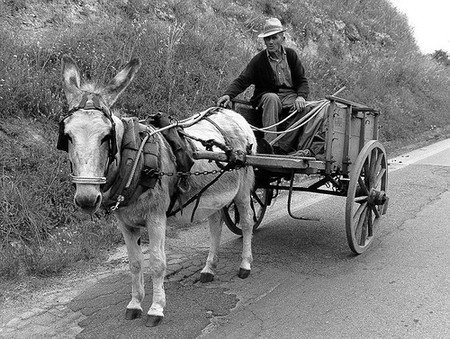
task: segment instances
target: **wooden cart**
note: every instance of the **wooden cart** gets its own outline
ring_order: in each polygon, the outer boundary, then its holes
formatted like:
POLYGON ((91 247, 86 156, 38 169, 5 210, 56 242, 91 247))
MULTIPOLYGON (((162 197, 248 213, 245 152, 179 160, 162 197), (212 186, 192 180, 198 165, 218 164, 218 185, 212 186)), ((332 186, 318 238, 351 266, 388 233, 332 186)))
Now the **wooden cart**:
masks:
MULTIPOLYGON (((379 112, 373 108, 334 96, 328 96, 320 112, 314 117, 317 130, 315 137, 322 143, 322 153, 312 157, 305 157, 260 153, 246 156, 245 164, 253 166, 256 174, 255 188, 252 194, 252 204, 254 212, 254 232, 262 222, 266 210, 271 203, 273 197, 280 191, 288 191, 288 211, 290 216, 296 218, 291 211, 291 198, 294 191, 304 191, 346 197, 346 208, 345 215, 347 240, 352 251, 358 254, 363 253, 372 242, 382 216, 386 213, 388 202, 387 192, 388 180, 387 155, 384 148, 378 140, 379 130, 378 122, 379 112)), ((223 209, 225 222, 229 229, 238 235, 242 234, 239 224, 239 215, 233 204, 223 209)), ((234 109, 242 114, 252 123, 252 118, 258 117, 258 113, 248 106, 248 102, 238 101, 234 109)), ((195 157, 226 161, 226 154, 205 151, 197 153, 195 157)))

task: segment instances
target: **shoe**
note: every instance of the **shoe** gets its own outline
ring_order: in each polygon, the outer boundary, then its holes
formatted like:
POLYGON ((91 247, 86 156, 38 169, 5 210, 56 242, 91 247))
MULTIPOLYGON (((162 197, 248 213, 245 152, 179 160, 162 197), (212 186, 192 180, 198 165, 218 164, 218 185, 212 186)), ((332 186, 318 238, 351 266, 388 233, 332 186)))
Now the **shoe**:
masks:
POLYGON ((274 154, 274 150, 272 146, 263 138, 257 138, 257 153, 264 154, 274 154))

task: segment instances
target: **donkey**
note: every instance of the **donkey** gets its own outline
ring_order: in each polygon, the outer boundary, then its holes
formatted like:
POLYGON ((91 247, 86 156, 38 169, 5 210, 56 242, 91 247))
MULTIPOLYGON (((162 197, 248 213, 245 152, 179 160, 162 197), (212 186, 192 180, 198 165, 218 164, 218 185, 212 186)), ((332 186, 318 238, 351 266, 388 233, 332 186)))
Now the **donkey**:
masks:
MULTIPOLYGON (((149 236, 149 269, 153 285, 153 300, 147 315, 146 326, 158 326, 164 318, 163 311, 166 303, 163 283, 166 269, 165 234, 168 211, 175 206, 175 219, 193 221, 208 218, 210 230, 210 247, 206 262, 200 276, 202 282, 212 281, 217 264, 222 225, 221 209, 234 201, 239 213, 243 236, 242 259, 238 276, 245 279, 250 274, 252 259, 251 241, 252 233, 250 195, 255 180, 252 166, 245 166, 225 171, 217 166, 221 163, 195 159, 190 172, 204 175, 186 175, 181 190, 177 170, 174 152, 165 138, 155 127, 148 126, 155 162, 159 173, 149 189, 138 191, 128 203, 116 204, 114 212, 118 220, 118 227, 123 235, 127 249, 132 280, 131 300, 127 306, 125 316, 127 320, 141 317, 143 311, 141 306, 144 296, 143 256, 140 245, 141 230, 146 226, 149 236), (196 196, 200 191, 200 196, 196 202, 180 208, 180 204, 196 196)), ((133 59, 104 87, 91 83, 81 85, 80 70, 70 56, 63 55, 62 60, 63 87, 69 107, 68 115, 61 120, 58 148, 67 151, 72 170, 71 178, 76 188, 73 202, 85 212, 93 213, 99 209, 103 201, 111 197, 111 187, 120 179, 120 171, 123 160, 125 121, 118 111, 109 109, 133 79, 141 64, 139 59, 133 59)), ((192 136, 191 144, 194 150, 204 149, 201 140, 213 140, 220 144, 228 144, 233 150, 245 150, 249 153, 256 153, 256 141, 250 126, 242 116, 231 110, 220 108, 213 108, 207 119, 200 119, 184 130, 188 136, 192 136)))

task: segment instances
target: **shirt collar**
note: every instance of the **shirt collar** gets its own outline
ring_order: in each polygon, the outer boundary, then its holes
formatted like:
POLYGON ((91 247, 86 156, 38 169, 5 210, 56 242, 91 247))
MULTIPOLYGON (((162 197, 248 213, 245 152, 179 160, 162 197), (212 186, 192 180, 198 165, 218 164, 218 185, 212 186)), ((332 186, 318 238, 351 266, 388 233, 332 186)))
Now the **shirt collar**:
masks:
MULTIPOLYGON (((266 47, 266 54, 269 60, 277 60, 275 59, 274 58, 270 56, 268 49, 266 47)), ((286 52, 283 46, 281 46, 282 59, 286 54, 286 52)))

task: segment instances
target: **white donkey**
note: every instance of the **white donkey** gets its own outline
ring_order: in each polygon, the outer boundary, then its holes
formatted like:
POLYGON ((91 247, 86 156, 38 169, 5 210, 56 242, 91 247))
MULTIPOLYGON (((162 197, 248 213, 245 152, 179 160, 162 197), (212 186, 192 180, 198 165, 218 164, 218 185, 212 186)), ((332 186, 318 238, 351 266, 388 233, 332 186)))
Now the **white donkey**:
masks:
MULTIPOLYGON (((165 235, 168 210, 179 210, 181 202, 187 202, 201 191, 200 199, 182 208, 174 217, 198 220, 209 218, 211 242, 206 264, 201 272, 201 282, 212 281, 218 260, 217 254, 220 242, 222 223, 221 209, 233 201, 238 209, 243 235, 243 248, 239 276, 244 279, 249 275, 252 261, 251 242, 252 233, 250 196, 254 181, 253 168, 247 166, 228 171, 221 170, 216 163, 205 160, 196 160, 190 172, 204 175, 189 175, 183 179, 183 189, 178 189, 179 180, 177 172, 174 154, 166 139, 154 127, 148 126, 152 152, 156 156, 157 173, 150 188, 135 192, 131 200, 120 203, 115 211, 120 229, 124 237, 128 253, 132 282, 131 300, 126 308, 126 319, 132 319, 142 316, 141 302, 144 298, 143 256, 140 246, 140 235, 143 227, 147 228, 149 236, 149 268, 153 284, 153 298, 147 319, 146 326, 157 326, 162 320, 166 301, 163 284, 166 268, 165 235), (222 175, 212 185, 208 186, 218 175, 222 175)), ((123 162, 125 119, 116 111, 110 111, 111 106, 130 83, 140 67, 140 62, 137 58, 129 62, 105 88, 91 84, 81 85, 80 72, 74 60, 68 56, 62 56, 63 87, 69 106, 69 112, 61 122, 58 148, 67 151, 72 168, 72 181, 76 187, 74 203, 86 212, 92 213, 99 209, 103 201, 111 197, 111 189, 121 180, 127 180, 120 175, 123 162)), ((198 149, 205 149, 198 139, 205 140, 212 139, 220 144, 226 144, 232 149, 256 153, 256 142, 253 132, 243 117, 231 110, 215 108, 207 119, 201 119, 184 131, 194 139, 191 144, 198 149)))

